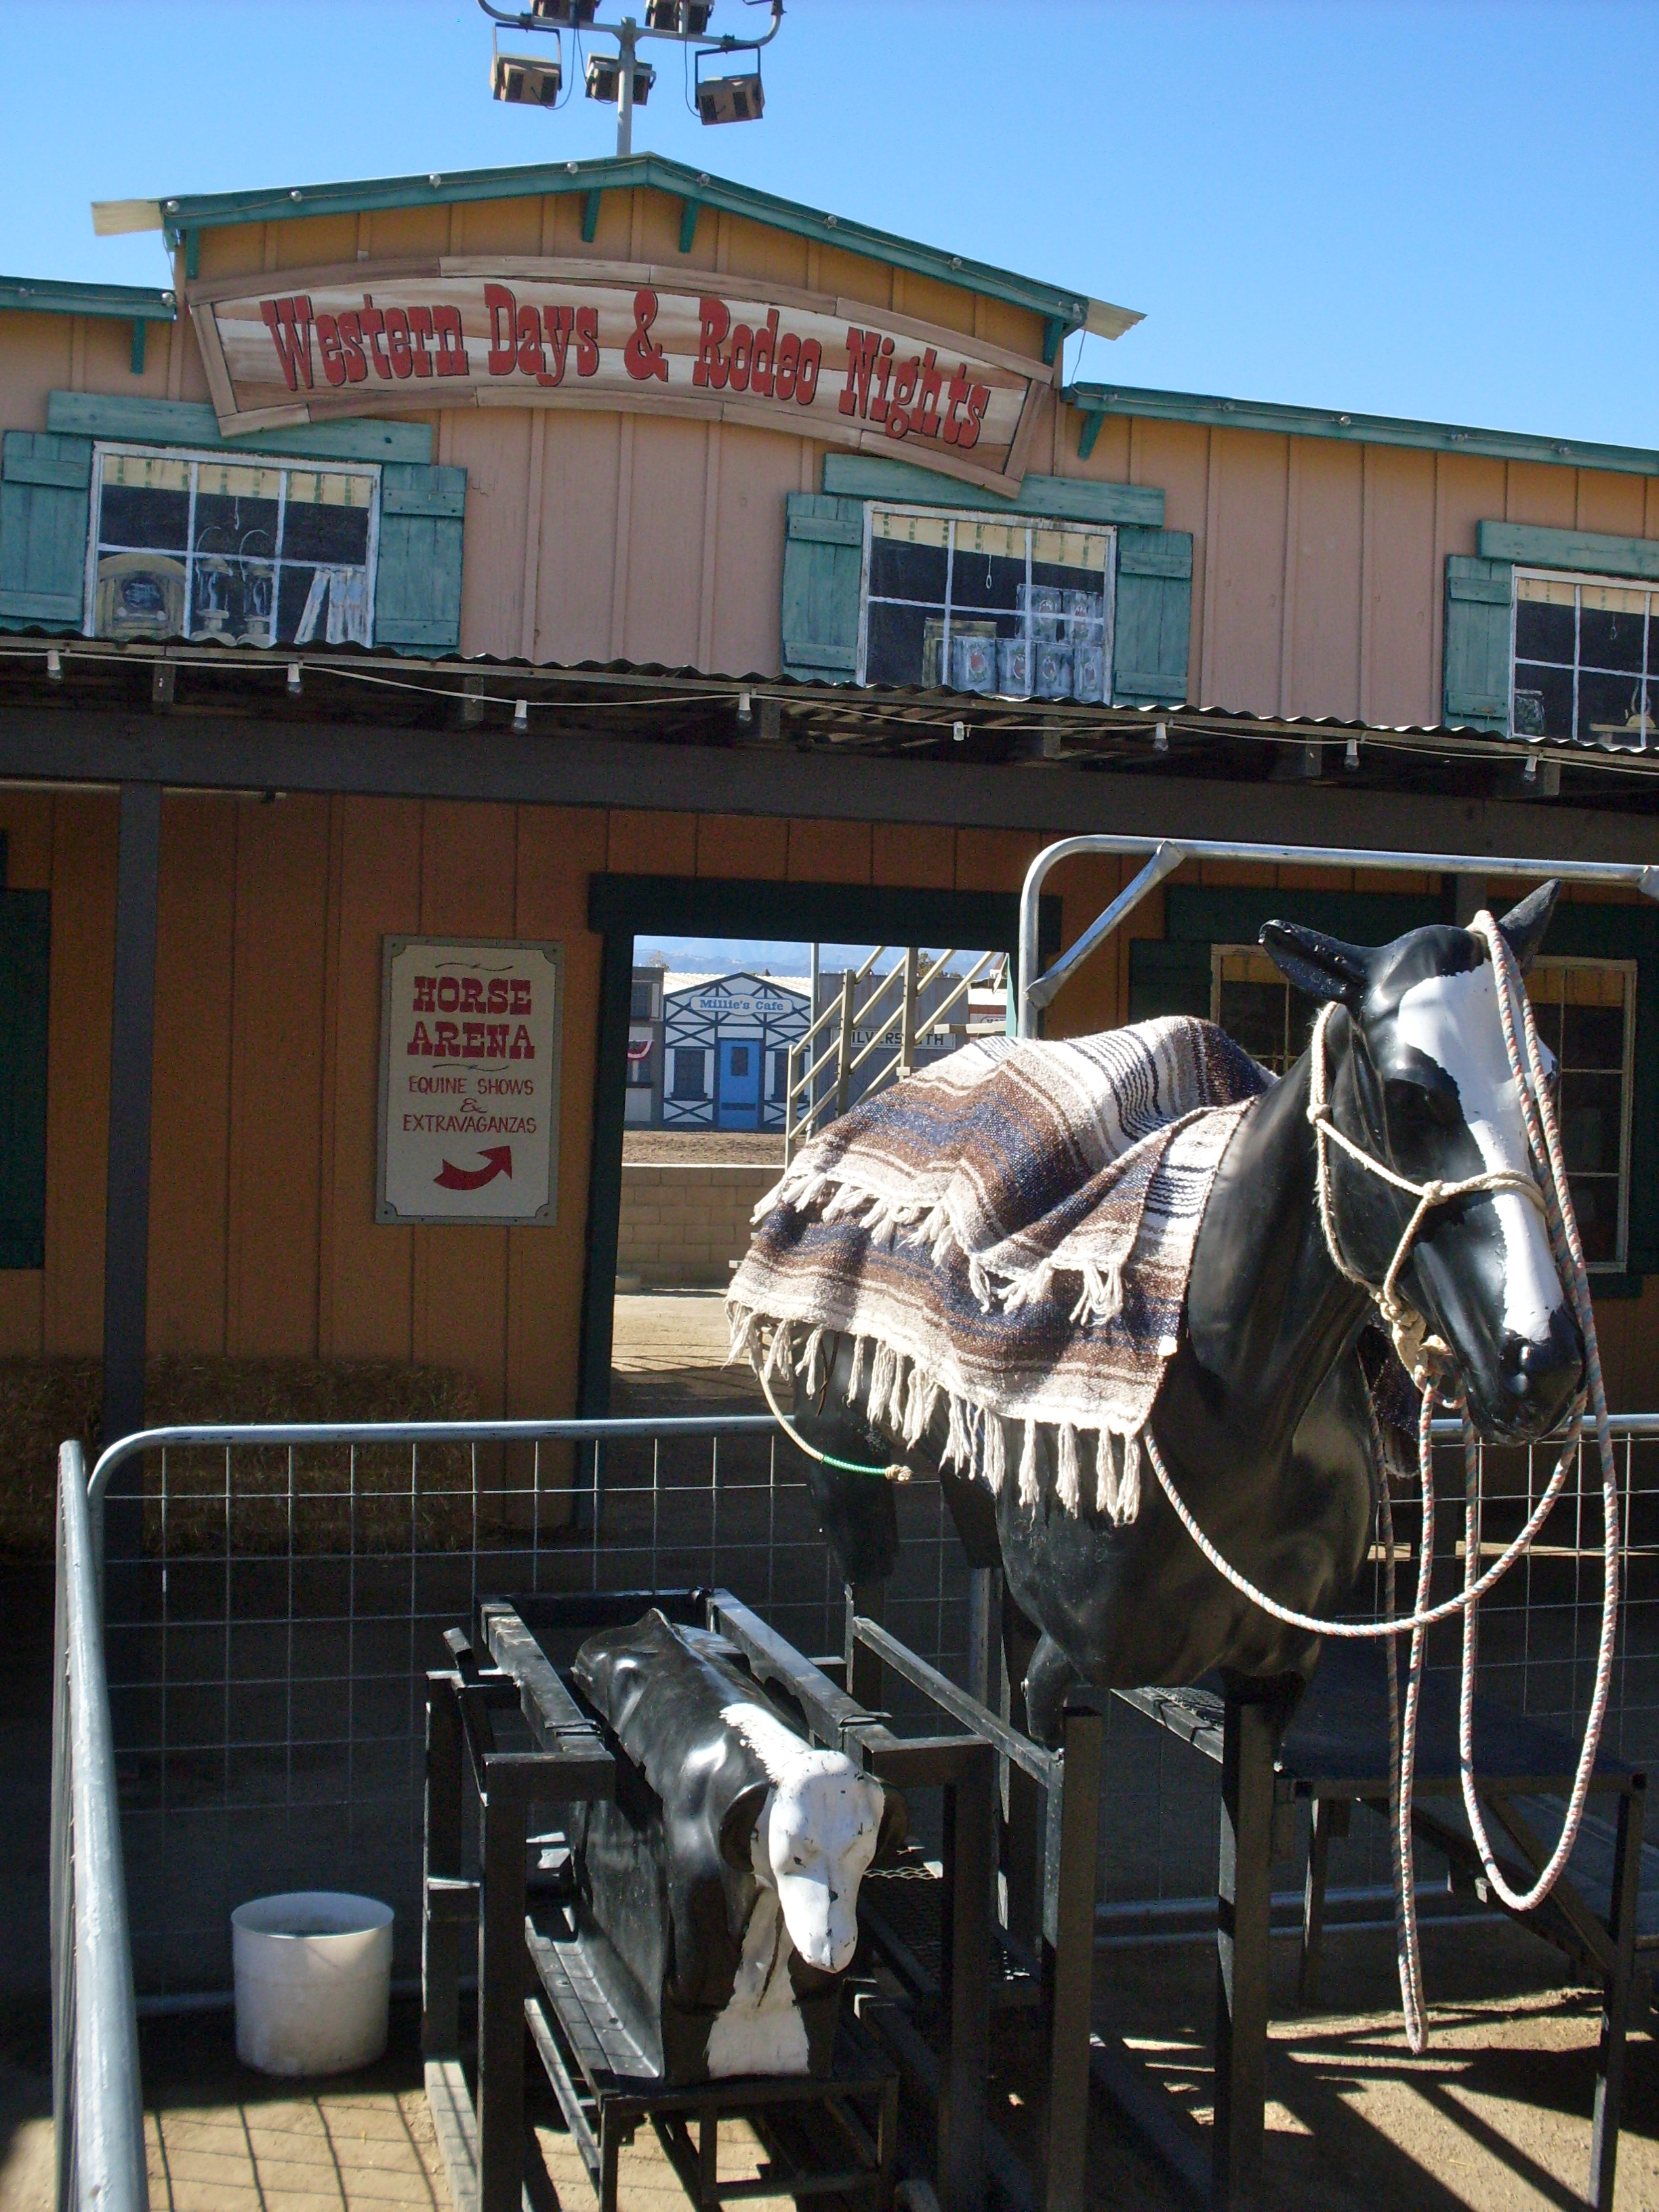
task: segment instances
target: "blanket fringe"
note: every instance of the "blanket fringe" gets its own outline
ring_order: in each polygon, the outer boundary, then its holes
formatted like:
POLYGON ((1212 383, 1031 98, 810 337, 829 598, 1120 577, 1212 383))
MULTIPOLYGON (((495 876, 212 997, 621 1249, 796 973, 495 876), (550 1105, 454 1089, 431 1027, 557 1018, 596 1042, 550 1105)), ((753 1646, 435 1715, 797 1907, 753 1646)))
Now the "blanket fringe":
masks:
POLYGON ((1006 1431, 1001 1419, 987 1409, 978 1409, 982 1432, 981 1471, 994 1496, 1000 1496, 1006 1478, 1006 1431))
POLYGON ((1024 1422, 1024 1433, 1019 1469, 1019 1501, 1022 1506, 1033 1507, 1038 1503, 1040 1494, 1038 1459, 1037 1422, 1029 1418, 1024 1422))
POLYGON ((1080 1475, 1078 1430, 1072 1423, 1060 1424, 1058 1432, 1056 1490, 1060 1501, 1067 1511, 1074 1515, 1079 1511, 1080 1504, 1080 1475))

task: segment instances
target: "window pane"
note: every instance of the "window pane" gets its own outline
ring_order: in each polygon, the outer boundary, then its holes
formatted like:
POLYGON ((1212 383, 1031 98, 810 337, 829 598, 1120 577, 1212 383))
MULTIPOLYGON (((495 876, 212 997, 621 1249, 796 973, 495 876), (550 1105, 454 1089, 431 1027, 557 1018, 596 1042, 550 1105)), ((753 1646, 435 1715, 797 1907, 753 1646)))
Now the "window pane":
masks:
POLYGON ((943 605, 945 595, 949 518, 942 515, 909 515, 878 509, 872 514, 869 588, 872 596, 896 596, 943 605))
MULTIPOLYGON (((951 590, 953 608, 969 615, 1006 617, 994 625, 1002 635, 1019 635, 1024 624, 1014 617, 1019 593, 1026 578, 1023 542, 1018 553, 1013 556, 973 546, 965 551, 959 539, 954 563, 951 590)), ((985 535, 1024 540, 1024 531, 1000 530, 985 535)))
POLYGON ((1521 579, 1517 589, 1516 650, 1517 656, 1571 665, 1573 658, 1574 617, 1571 586, 1545 587, 1565 592, 1565 605, 1559 599, 1544 599, 1528 596, 1528 589, 1539 590, 1537 580, 1521 579))
POLYGON ((100 544, 110 548, 159 548, 179 555, 185 551, 188 526, 189 463, 169 458, 115 454, 103 457, 100 544))
MULTIPOLYGON (((1564 1030, 1560 1057, 1565 1066, 1579 1069, 1608 1069, 1622 1072, 1624 1062, 1625 1018, 1622 1003, 1617 1006, 1568 1004, 1564 1009, 1564 1030)), ((1622 976, 1612 978, 1622 986, 1622 976)))
POLYGON ((1569 1176, 1569 1186, 1588 1263, 1615 1262, 1618 1256, 1618 1184, 1613 1178, 1569 1176))
POLYGON ((937 647, 933 655, 935 667, 932 674, 923 675, 923 646, 925 629, 932 623, 937 635, 943 628, 943 616, 930 616, 925 609, 872 601, 868 609, 866 681, 913 686, 927 681, 937 685, 942 679, 937 670, 937 647))
POLYGON ((1572 677, 1570 670, 1518 661, 1515 677, 1514 726, 1516 735, 1566 739, 1572 735, 1572 677))
POLYGON ((1580 659, 1583 666, 1641 672, 1647 595, 1644 592, 1611 586, 1587 585, 1583 587, 1580 629, 1580 659))
POLYGON ((1618 1074, 1588 1074, 1567 1070, 1562 1073, 1559 1117, 1566 1164, 1571 1174, 1601 1172, 1616 1175, 1620 1166, 1621 1081, 1618 1074))
POLYGON ((1280 1073, 1285 1060, 1287 985, 1230 981, 1224 979, 1220 988, 1218 1012, 1220 1026, 1252 1056, 1280 1073))
POLYGON ((286 511, 283 557, 331 564, 363 564, 368 557, 368 514, 366 508, 295 501, 290 495, 286 511))
POLYGON ((1578 736, 1595 743, 1640 746, 1643 735, 1641 684, 1626 675, 1600 674, 1585 670, 1580 673, 1578 736))

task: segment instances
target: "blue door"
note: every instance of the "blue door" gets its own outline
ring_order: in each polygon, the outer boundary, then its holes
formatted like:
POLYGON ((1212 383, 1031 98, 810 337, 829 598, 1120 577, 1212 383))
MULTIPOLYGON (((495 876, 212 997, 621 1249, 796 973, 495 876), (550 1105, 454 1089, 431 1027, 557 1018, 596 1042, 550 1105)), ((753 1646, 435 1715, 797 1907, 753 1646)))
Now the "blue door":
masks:
POLYGON ((722 1127, 757 1128, 760 1122, 762 1050, 757 1042, 738 1042, 721 1040, 718 1048, 717 1122, 722 1127))

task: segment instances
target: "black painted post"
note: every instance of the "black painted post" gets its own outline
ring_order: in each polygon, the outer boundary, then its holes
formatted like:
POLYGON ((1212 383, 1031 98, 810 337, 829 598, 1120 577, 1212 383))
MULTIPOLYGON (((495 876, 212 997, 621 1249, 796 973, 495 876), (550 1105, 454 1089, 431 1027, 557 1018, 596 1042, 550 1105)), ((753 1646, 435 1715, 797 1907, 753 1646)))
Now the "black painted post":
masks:
POLYGON ((161 791, 159 784, 125 783, 120 791, 106 1192, 102 1442, 106 1445, 143 1426, 155 992, 161 791))
POLYGON ((845 1644, 844 1648, 846 1691, 866 1712, 882 1711, 884 1674, 884 1664, 878 1654, 856 1638, 853 1625, 855 1615, 860 1615, 881 1625, 884 1620, 885 1583, 878 1582, 846 1585, 845 1644))
POLYGON ((1237 1698, 1230 1692, 1225 1701, 1220 1820, 1212 2199, 1214 2212, 1238 2212, 1255 2203, 1259 2190, 1263 2150, 1275 1747, 1282 1710, 1272 1702, 1237 1698))
POLYGON ((526 1806, 519 1788, 493 1759, 486 1761, 488 1797, 483 1810, 483 1880, 479 1922, 477 2116, 478 2212, 520 2212, 524 2167, 525 1922, 526 1899, 526 1806))
POLYGON ((981 2212, 985 2202, 985 2127, 989 2033, 989 1849, 995 1764, 990 1746, 977 1741, 968 1752, 969 1770, 945 1789, 944 1846, 946 1911, 942 1977, 949 2039, 939 2100, 937 2188, 943 2212, 981 2212))
POLYGON ((1613 1968, 1605 1983, 1594 2106, 1589 2203, 1598 2212, 1612 2212, 1626 2073, 1626 2043, 1633 1971, 1636 1918, 1639 1890, 1646 1777, 1638 1773, 1619 1802, 1608 1925, 1613 1948, 1613 1968))
POLYGON ((1066 1711, 1063 1723, 1063 1775, 1050 1790, 1044 1873, 1042 1974, 1048 2077, 1044 2125, 1044 2212, 1082 2212, 1088 2197, 1085 2178, 1090 2083, 1092 1986, 1100 1791, 1105 1722, 1098 1712, 1066 1711))
MULTIPOLYGON (((424 1812, 424 1881, 459 1880, 464 1868, 459 1712, 453 1680, 428 1675, 424 1812)), ((452 2055, 459 2050, 459 1983, 462 1929, 445 1915, 434 1919, 428 1896, 422 1918, 422 2053, 452 2055)))

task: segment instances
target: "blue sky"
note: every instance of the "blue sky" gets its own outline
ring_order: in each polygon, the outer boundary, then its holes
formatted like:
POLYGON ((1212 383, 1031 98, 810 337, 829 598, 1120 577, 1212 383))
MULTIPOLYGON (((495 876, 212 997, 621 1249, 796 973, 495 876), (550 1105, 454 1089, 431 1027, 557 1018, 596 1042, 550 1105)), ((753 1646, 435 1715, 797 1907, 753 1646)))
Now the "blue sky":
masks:
MULTIPOLYGON (((791 0, 782 34, 766 55, 767 119, 708 131, 686 111, 670 48, 635 142, 748 183, 1146 311, 1146 322, 1116 344, 1089 340, 1082 373, 1094 379, 1659 446, 1659 222, 1652 132, 1659 105, 1659 8, 1601 1, 1437 0, 791 0)), ((489 27, 469 0, 221 0, 217 7, 100 0, 88 8, 0 0, 0 273, 165 283, 159 239, 94 240, 90 199, 314 181, 597 155, 614 145, 614 120, 580 96, 556 116, 501 107, 488 97, 489 27)), ((717 0, 716 30, 764 24, 764 11, 717 0)))

